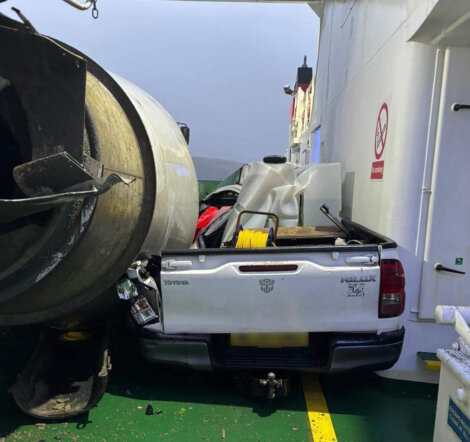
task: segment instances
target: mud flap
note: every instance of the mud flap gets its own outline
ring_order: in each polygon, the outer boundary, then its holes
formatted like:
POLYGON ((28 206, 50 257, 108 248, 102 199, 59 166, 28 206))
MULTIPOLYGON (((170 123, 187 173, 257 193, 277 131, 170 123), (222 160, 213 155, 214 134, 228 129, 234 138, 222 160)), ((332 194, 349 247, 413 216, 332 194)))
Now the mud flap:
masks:
POLYGON ((47 329, 42 335, 31 358, 24 369, 19 375, 17 383, 10 389, 19 408, 27 414, 40 419, 61 419, 73 417, 86 412, 96 405, 102 397, 106 389, 110 367, 109 349, 109 329, 103 329, 80 335, 62 332, 57 330, 47 329))

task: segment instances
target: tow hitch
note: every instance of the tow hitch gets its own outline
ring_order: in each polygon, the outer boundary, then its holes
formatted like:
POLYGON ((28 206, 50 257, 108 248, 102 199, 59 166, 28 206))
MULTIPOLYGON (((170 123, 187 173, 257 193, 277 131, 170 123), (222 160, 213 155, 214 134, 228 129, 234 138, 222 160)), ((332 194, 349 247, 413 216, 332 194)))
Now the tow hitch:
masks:
POLYGON ((266 379, 261 378, 257 378, 253 379, 252 386, 252 393, 256 396, 264 396, 269 399, 273 399, 277 396, 278 397, 283 397, 287 396, 289 388, 289 384, 288 379, 276 379, 275 373, 269 372, 266 379))

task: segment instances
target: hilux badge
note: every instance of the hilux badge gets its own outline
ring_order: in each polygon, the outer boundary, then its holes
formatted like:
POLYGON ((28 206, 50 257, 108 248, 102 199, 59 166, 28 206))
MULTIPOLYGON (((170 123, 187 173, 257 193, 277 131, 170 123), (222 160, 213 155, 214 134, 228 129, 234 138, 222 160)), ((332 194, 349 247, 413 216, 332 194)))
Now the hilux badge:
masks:
POLYGON ((262 292, 267 293, 269 293, 273 291, 275 281, 271 279, 261 279, 263 280, 259 280, 260 287, 262 292))

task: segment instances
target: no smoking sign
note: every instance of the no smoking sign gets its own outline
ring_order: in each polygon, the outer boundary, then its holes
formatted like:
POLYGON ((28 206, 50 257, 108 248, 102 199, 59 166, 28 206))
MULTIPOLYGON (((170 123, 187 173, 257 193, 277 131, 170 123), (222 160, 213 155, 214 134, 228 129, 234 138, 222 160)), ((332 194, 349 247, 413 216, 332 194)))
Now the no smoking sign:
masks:
POLYGON ((381 105, 377 119, 375 131, 374 144, 374 153, 377 161, 372 162, 371 175, 371 180, 382 180, 384 171, 384 160, 381 160, 384 151, 387 138, 388 130, 389 113, 388 106, 386 102, 381 105))

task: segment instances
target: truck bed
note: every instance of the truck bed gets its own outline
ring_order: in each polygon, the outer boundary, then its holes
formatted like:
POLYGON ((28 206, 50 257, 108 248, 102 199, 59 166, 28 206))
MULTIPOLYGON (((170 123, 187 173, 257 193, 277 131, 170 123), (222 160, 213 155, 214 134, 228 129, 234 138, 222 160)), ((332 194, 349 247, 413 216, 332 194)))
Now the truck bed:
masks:
MULTIPOLYGON (((343 221, 349 232, 347 245, 334 245, 335 238, 330 229, 327 234, 308 238, 318 243, 290 245, 289 241, 298 241, 303 238, 283 238, 286 244, 268 248, 250 249, 223 248, 168 251, 162 256, 161 287, 164 332, 168 334, 191 333, 225 334, 230 333, 323 332, 364 332, 377 331, 386 320, 378 317, 378 305, 380 286, 380 262, 384 254, 390 256, 396 253, 396 243, 354 223, 343 221)), ((389 328, 397 328, 396 324, 389 324, 389 328)))

